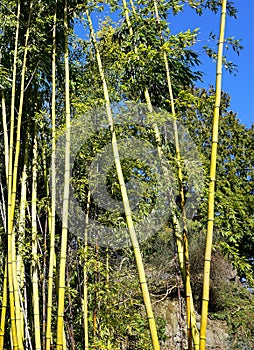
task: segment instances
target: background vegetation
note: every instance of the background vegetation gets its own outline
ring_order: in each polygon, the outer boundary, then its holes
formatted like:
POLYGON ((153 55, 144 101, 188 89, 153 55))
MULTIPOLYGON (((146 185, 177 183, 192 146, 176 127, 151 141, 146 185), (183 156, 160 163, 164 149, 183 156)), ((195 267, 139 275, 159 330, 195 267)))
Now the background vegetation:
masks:
MULTIPOLYGON (((123 103, 129 101, 146 105, 149 111, 149 99, 152 106, 166 111, 187 128, 197 147, 204 169, 204 188, 198 208, 193 219, 188 221, 189 262, 192 294, 197 316, 201 311, 204 258, 213 113, 216 93, 213 87, 208 90, 195 88, 195 83, 203 76, 198 67, 202 58, 195 50, 196 30, 171 35, 168 19, 189 6, 199 15, 208 10, 219 14, 221 1, 138 0, 127 4, 123 1, 74 1, 2 0, 0 4, 0 58, 1 118, 0 206, 1 212, 0 239, 0 284, 1 308, 0 349, 85 349, 157 349, 152 342, 132 247, 117 249, 88 244, 86 237, 79 237, 64 226, 62 218, 56 215, 52 183, 52 161, 55 150, 56 135, 69 123, 87 112, 111 103, 123 103), (85 26, 86 39, 82 39, 74 32, 78 22, 85 26), (165 70, 166 60, 170 71, 172 102, 165 70), (95 23, 96 33, 93 39, 89 17, 95 23), (102 62, 103 74, 98 63, 98 54, 102 62), (107 91, 109 100, 104 96, 107 91)), ((239 122, 235 112, 230 110, 230 96, 224 91, 221 98, 215 202, 214 239, 211 264, 209 318, 227 321, 229 328, 229 349, 251 349, 254 343, 253 306, 252 290, 254 265, 253 210, 253 126, 249 129, 239 122)), ((191 194, 187 175, 183 173, 184 198, 179 195, 173 204, 175 209, 162 228, 140 246, 152 307, 167 298, 185 299, 187 279, 178 260, 175 220, 182 214, 182 204, 191 194)), ((83 147, 66 187, 72 182, 87 219, 103 216, 113 227, 126 226, 126 214, 101 212, 88 189, 87 165, 111 138, 111 133, 103 133, 95 136, 91 143, 83 147)), ((141 136, 158 146, 177 170, 177 151, 165 142, 159 143, 154 130, 146 130, 141 136)), ((123 160, 121 165, 125 179, 138 177, 137 167, 149 175, 149 170, 131 160, 123 160)), ((112 169, 107 186, 113 197, 121 200, 121 193, 116 171, 112 169)), ((151 190, 140 206, 140 218, 153 210, 155 194, 151 190)), ((165 330, 167 320, 156 314, 158 336, 161 346, 166 339, 165 330)), ((230 0, 227 5, 227 14, 234 17, 238 13, 230 0)), ((121 125, 115 128, 116 138, 120 138, 126 131, 121 125)), ((153 178, 144 175, 144 184, 153 188, 153 178)), ((207 46, 203 49, 213 58, 217 55, 207 46)), ((239 50, 239 42, 229 40, 235 51, 239 50)), ((178 322, 185 318, 180 309, 178 322)), ((225 57, 224 64, 232 68, 225 57)))

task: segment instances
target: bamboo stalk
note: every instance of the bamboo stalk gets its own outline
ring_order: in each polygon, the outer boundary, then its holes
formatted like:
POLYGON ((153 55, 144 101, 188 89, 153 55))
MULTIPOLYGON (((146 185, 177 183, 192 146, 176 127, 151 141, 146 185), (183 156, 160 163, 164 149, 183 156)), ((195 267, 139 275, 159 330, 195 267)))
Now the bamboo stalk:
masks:
POLYGON ((0 350, 3 350, 4 348, 4 340, 5 332, 6 314, 7 309, 8 291, 7 270, 7 261, 5 261, 5 269, 4 273, 3 290, 2 301, 1 314, 0 333, 0 350))
MULTIPOLYGON (((19 103, 18 118, 17 125, 15 151, 15 156, 13 168, 12 191, 12 202, 15 202, 16 195, 17 179, 18 167, 20 151, 21 137, 21 127, 23 110, 25 86, 26 70, 26 66, 28 50, 28 42, 30 31, 30 24, 32 12, 33 4, 31 1, 30 5, 30 9, 28 21, 27 29, 25 37, 25 44, 23 62, 21 76, 21 85, 19 103)), ((12 208, 12 217, 13 219, 14 211, 14 205, 12 208)))
MULTIPOLYGON (((19 238, 19 242, 17 258, 17 274, 18 286, 20 287, 18 291, 20 299, 22 299, 21 290, 24 286, 25 275, 24 274, 24 264, 22 256, 22 249, 24 245, 23 243, 25 240, 26 217, 27 195, 27 175, 28 153, 28 142, 29 138, 27 134, 25 148, 24 162, 23 167, 21 179, 21 190, 19 210, 18 228, 19 238)), ((25 315, 23 309, 21 312, 21 327, 22 337, 24 340, 24 321, 25 315)))
POLYGON ((86 13, 90 30, 90 35, 95 49, 98 67, 103 87, 106 110, 107 115, 112 137, 112 145, 114 157, 118 179, 120 185, 126 219, 129 232, 133 248, 138 271, 139 279, 142 293, 146 309, 149 324, 153 347, 154 350, 159 350, 160 348, 155 320, 154 317, 149 293, 141 254, 135 228, 133 223, 131 210, 129 202, 120 160, 116 136, 114 129, 113 119, 107 85, 101 60, 100 53, 98 48, 92 23, 90 15, 88 10, 86 10, 86 13))
MULTIPOLYGON (((184 206, 185 204, 183 184, 183 178, 181 166, 181 158, 176 117, 173 94, 168 61, 166 53, 164 50, 163 54, 167 79, 168 87, 173 118, 173 126, 175 142, 178 173, 179 190, 181 199, 181 210, 182 212, 184 225, 183 234, 181 232, 179 221, 171 204, 173 215, 173 226, 175 234, 179 261, 180 266, 185 286, 186 298, 187 322, 189 345, 189 349, 192 349, 191 333, 194 340, 195 349, 198 349, 199 345, 199 333, 196 324, 196 320, 193 300, 190 282, 189 262, 186 218, 184 206)), ((123 1, 124 10, 127 24, 129 28, 130 36, 133 32, 129 17, 129 12, 127 6, 126 0, 123 1)), ((153 112, 153 109, 149 92, 147 87, 145 87, 144 94, 148 109, 149 112, 153 112)), ((160 25, 160 19, 156 0, 154 0, 154 7, 155 13, 159 26, 159 33, 162 41, 162 35, 160 25)), ((160 145, 160 134, 157 126, 155 123, 154 129, 158 145, 160 145)), ((163 153, 161 147, 157 147, 159 157, 161 160, 163 153)), ((132 0, 130 0, 133 13, 136 15, 136 10, 132 0)), ((138 51, 136 45, 134 48, 136 54, 138 51)))
MULTIPOLYGON (((1 310, 0 333, 0 350, 3 350, 4 342, 5 329, 6 317, 7 306, 8 290, 8 268, 7 259, 5 262, 4 279, 3 284, 2 305, 1 310)), ((8 172, 9 152, 9 148, 8 133, 6 115, 6 107, 4 91, 2 91, 2 113, 3 127, 4 137, 5 159, 5 168, 6 178, 7 188, 8 186, 8 172)), ((6 213, 4 205, 4 198, 3 200, 3 208, 2 219, 4 224, 5 232, 7 231, 6 222, 6 213)), ((1 187, 2 197, 3 199, 2 185, 1 183, 1 187)))
POLYGON ((52 107, 51 112, 52 116, 51 120, 52 128, 52 134, 51 138, 52 144, 51 171, 51 207, 49 211, 49 223, 50 245, 49 269, 48 276, 48 285, 47 308, 47 313, 46 336, 46 350, 50 350, 51 342, 51 333, 52 313, 53 285, 54 269, 55 257, 55 224, 56 190, 56 169, 55 165, 56 157, 56 42, 57 6, 57 2, 56 0, 55 11, 53 21, 52 48, 52 107))
MULTIPOLYGON (((179 254, 180 261, 182 261, 183 265, 181 269, 183 278, 185 285, 186 300, 187 318, 188 344, 189 349, 193 348, 192 347, 192 341, 191 337, 193 338, 194 344, 195 349, 198 350, 199 346, 199 333, 197 328, 196 321, 193 298, 192 293, 190 281, 189 256, 188 249, 187 224, 187 221, 185 209, 185 203, 183 183, 183 177, 181 163, 181 155, 179 142, 178 131, 174 101, 172 86, 171 81, 169 65, 167 55, 164 49, 163 54, 169 94, 170 100, 171 109, 173 120, 174 137, 175 143, 178 174, 179 191, 181 200, 181 210, 183 217, 183 222, 184 226, 183 230, 183 234, 181 238, 176 234, 177 243, 179 254)), ((159 12, 157 5, 157 0, 154 0, 154 4, 155 14, 159 27, 160 35, 162 41, 163 39, 161 29, 159 12)), ((179 226, 177 223, 177 217, 173 215, 174 226, 176 230, 179 226)))
POLYGON ((65 286, 66 255, 67 247, 68 221, 69 195, 70 169, 70 106, 69 83, 69 64, 68 41, 68 35, 67 0, 65 0, 64 15, 65 39, 65 52, 64 56, 65 66, 65 92, 66 114, 66 133, 65 156, 65 165, 64 188, 63 205, 62 228, 61 245, 60 266, 59 281, 58 304, 57 329, 57 350, 62 350, 64 345, 64 308, 65 286))
POLYGON ((75 342, 73 330, 73 310, 71 293, 70 288, 70 281, 69 266, 67 262, 66 271, 66 281, 68 289, 68 301, 69 315, 68 319, 66 323, 67 327, 67 331, 69 342, 72 345, 68 347, 72 350, 75 350, 76 344, 75 346, 75 342))
POLYGON ((14 145, 15 113, 15 103, 16 81, 17 68, 18 48, 19 31, 20 23, 20 0, 18 0, 17 7, 17 16, 15 40, 14 56, 13 65, 12 83, 11 104, 10 132, 9 150, 8 169, 8 210, 7 221, 8 243, 8 282, 9 290, 10 308, 11 330, 11 339, 14 349, 18 348, 17 330, 16 325, 15 312, 15 308, 13 280, 14 278, 12 269, 13 253, 14 248, 12 242, 12 228, 13 226, 12 219, 13 221, 12 210, 13 203, 12 198, 12 193, 13 171, 13 149, 14 145))
MULTIPOLYGON (((122 0, 123 4, 124 12, 126 20, 130 35, 133 35, 133 29, 130 20, 129 16, 129 12, 126 0, 122 0)), ((145 87, 144 92, 144 94, 147 106, 149 112, 153 112, 153 109, 151 101, 149 92, 147 87, 145 87)), ((133 13, 136 15, 136 10, 134 5, 132 1, 131 0, 131 5, 133 13)), ((138 52, 138 49, 136 45, 135 44, 134 49, 135 54, 139 53, 138 52)))
POLYGON ((32 276, 33 303, 34 328, 35 342, 35 350, 41 350, 41 346, 40 323, 40 310, 39 303, 38 268, 38 264, 37 241, 37 164, 38 154, 37 147, 36 126, 35 128, 34 142, 33 149, 33 153, 32 176, 32 195, 31 206, 32 228, 32 270, 31 268, 32 276))
POLYGON ((67 348, 66 335, 65 330, 63 330, 63 350, 66 350, 67 348))
POLYGON ((2 116, 3 124, 4 140, 5 158, 5 166, 6 178, 8 184, 8 171, 9 153, 9 142, 7 125, 6 114, 6 107, 4 91, 2 91, 2 116))
POLYGON ((98 268, 98 244, 96 240, 94 249, 95 251, 95 257, 94 276, 94 287, 95 285, 94 292, 94 299, 93 318, 93 338, 94 344, 93 346, 95 350, 97 349, 97 344, 99 336, 97 335, 99 334, 98 327, 98 321, 97 323, 98 317, 98 311, 99 307, 98 306, 99 302, 98 297, 98 284, 99 280, 98 273, 99 275, 98 268))
POLYGON ((47 244, 48 226, 47 228, 48 222, 48 216, 45 221, 44 233, 43 238, 44 236, 43 249, 43 264, 42 283, 42 346, 43 350, 47 349, 46 348, 46 328, 47 308, 47 284, 46 280, 47 264, 47 244))
POLYGON ((216 78, 215 101, 213 121, 212 144, 210 170, 210 178, 208 198, 208 215, 207 228, 206 243, 204 267, 203 292, 202 301, 201 327, 200 334, 200 350, 205 350, 206 346, 206 336, 208 312, 210 277, 211 258, 213 237, 214 219, 215 188, 216 174, 217 149, 218 145, 219 123, 221 98, 222 82, 222 68, 223 52, 226 17, 226 7, 227 1, 223 0, 222 4, 220 26, 220 31, 218 47, 218 52, 216 72, 216 78))
POLYGON ((29 28, 30 24, 32 7, 32 2, 30 5, 30 9, 28 21, 28 25, 26 33, 24 55, 21 76, 21 86, 19 104, 18 118, 16 134, 15 153, 14 166, 12 161, 13 157, 14 122, 15 102, 15 89, 17 53, 20 10, 20 1, 18 1, 18 8, 17 23, 14 58, 13 79, 12 91, 11 112, 10 142, 9 151, 8 189, 8 257, 9 289, 11 315, 12 331, 13 348, 23 349, 23 343, 21 327, 21 317, 19 293, 19 287, 17 282, 16 267, 15 233, 13 229, 13 224, 15 208, 17 181, 17 177, 20 149, 20 136, 22 115, 24 96, 24 88, 25 80, 26 64, 28 49, 29 28), (12 310, 14 302, 15 311, 12 310))
MULTIPOLYGON (((41 230, 42 235, 43 233, 43 263, 42 282, 42 346, 43 350, 47 349, 46 348, 46 338, 47 316, 47 292, 46 294, 47 286, 46 280, 47 264, 47 239, 48 231, 51 238, 51 211, 50 205, 46 206, 47 213, 44 225, 44 231, 40 224, 41 230)), ((42 161, 43 175, 44 183, 46 190, 46 197, 50 199, 50 191, 48 179, 46 152, 47 145, 44 139, 42 149, 42 161)))
POLYGON ((11 330, 11 337, 13 344, 13 348, 17 349, 18 344, 17 335, 16 323, 15 318, 15 308, 14 297, 13 284, 12 261, 12 221, 11 217, 12 199, 12 188, 13 170, 12 166, 13 160, 14 128, 15 106, 16 78, 17 67, 18 45, 19 32, 20 20, 20 0, 18 0, 17 9, 17 15, 16 32, 15 39, 14 58, 13 65, 12 84, 11 107, 10 130, 9 152, 8 167, 8 213, 7 218, 8 222, 7 226, 8 234, 8 282, 9 288, 10 308, 11 330))
MULTIPOLYGON (((24 265, 22 256, 18 253, 17 255, 16 262, 17 270, 16 274, 17 276, 17 280, 19 288, 18 290, 19 298, 20 299, 22 299, 21 291, 24 286, 24 265)), ((23 340, 24 338, 24 316, 22 308, 22 306, 20 306, 20 318, 21 336, 23 340)), ((20 301, 21 304, 21 300, 20 301)))
POLYGON ((9 228, 11 233, 12 245, 12 264, 13 284, 15 305, 17 334, 18 345, 18 349, 23 349, 23 342, 21 324, 21 311, 20 304, 19 287, 17 278, 16 265, 16 260, 15 237, 15 232, 13 228, 13 223, 15 210, 16 192, 17 188, 18 168, 20 151, 21 137, 21 126, 23 110, 24 98, 24 91, 26 72, 26 66, 28 50, 28 42, 30 30, 30 24, 33 4, 31 1, 26 33, 25 38, 25 45, 23 61, 21 76, 21 85, 19 101, 19 105, 17 127, 16 136, 15 151, 15 155, 13 169, 12 188, 11 199, 10 220, 10 224, 9 228))
MULTIPOLYGON (((105 287, 106 293, 108 296, 110 292, 109 279, 110 281, 110 274, 109 276, 110 271, 110 267, 109 263, 110 265, 109 256, 109 250, 107 246, 106 249, 106 283, 105 287)), ((110 339, 108 335, 107 346, 109 350, 111 348, 110 343, 110 339)))
POLYGON ((88 232, 89 216, 90 202, 90 198, 91 194, 89 189, 88 193, 87 202, 87 210, 85 218, 85 222, 84 243, 84 263, 83 272, 84 280, 83 293, 83 297, 82 304, 83 308, 84 328, 84 348, 87 349, 89 348, 89 339, 88 318, 88 273, 87 269, 88 257, 88 232))

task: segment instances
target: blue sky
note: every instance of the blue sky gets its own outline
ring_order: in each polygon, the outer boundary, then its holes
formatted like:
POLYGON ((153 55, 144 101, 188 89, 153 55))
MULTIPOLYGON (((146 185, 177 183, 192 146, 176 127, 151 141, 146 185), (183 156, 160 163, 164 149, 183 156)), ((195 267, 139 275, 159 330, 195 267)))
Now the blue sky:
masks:
MULTIPOLYGON (((244 47, 239 56, 232 50, 223 50, 229 60, 236 64, 238 68, 236 75, 230 74, 224 68, 223 77, 223 82, 222 86, 223 90, 229 93, 231 97, 231 109, 238 114, 239 120, 249 128, 254 121, 254 110, 252 102, 254 99, 253 87, 254 77, 254 26, 253 22, 254 4, 254 0, 234 0, 235 7, 238 9, 237 19, 228 17, 226 21, 226 37, 230 37, 234 36, 237 39, 242 39, 241 43, 244 47)), ((171 31, 173 34, 190 29, 199 28, 198 42, 194 49, 200 48, 200 59, 203 64, 198 68, 204 72, 203 83, 197 83, 197 86, 207 88, 211 85, 215 85, 216 64, 212 60, 202 53, 201 47, 207 44, 211 45, 214 50, 217 51, 217 45, 216 41, 212 42, 208 42, 209 34, 212 32, 218 36, 219 32, 220 18, 220 13, 215 14, 210 11, 205 12, 202 16, 198 16, 193 10, 186 6, 185 10, 176 16, 169 16, 168 20, 171 31)), ((82 37, 86 36, 83 29, 82 31, 82 26, 76 25, 76 31, 82 37)), ((104 17, 105 13, 101 14, 97 17, 93 16, 94 24, 98 28, 98 20, 104 17)))
MULTIPOLYGON (((227 17, 226 24, 226 36, 231 37, 233 36, 238 39, 242 39, 242 44, 244 47, 239 56, 231 50, 224 50, 224 53, 229 56, 229 60, 234 62, 238 67, 238 71, 235 76, 224 70, 223 75, 223 81, 222 88, 231 95, 231 109, 238 114, 238 118, 249 128, 254 121, 254 109, 252 103, 254 99, 253 87, 254 75, 254 26, 253 22, 254 4, 254 0, 235 0, 234 3, 238 11, 237 19, 227 17)), ((207 43, 211 45, 216 51, 216 43, 209 43, 207 41, 210 31, 218 35, 219 31, 220 16, 219 13, 215 15, 209 11, 205 13, 200 17, 193 13, 195 12, 187 9, 175 17, 169 17, 170 26, 172 33, 175 33, 189 29, 200 28, 199 33, 200 46, 204 45, 207 43)), ((216 65, 209 59, 202 55, 201 60, 203 63, 199 69, 204 72, 203 84, 199 83, 196 85, 208 88, 211 85, 215 85, 215 79, 216 65)))

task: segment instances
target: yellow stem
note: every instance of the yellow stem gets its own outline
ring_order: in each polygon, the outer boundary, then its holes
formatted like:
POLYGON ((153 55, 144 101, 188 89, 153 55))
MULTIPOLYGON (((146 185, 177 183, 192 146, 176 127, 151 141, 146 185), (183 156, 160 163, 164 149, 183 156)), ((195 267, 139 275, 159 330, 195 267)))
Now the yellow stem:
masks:
POLYGON ((17 9, 17 19, 15 41, 14 58, 13 67, 12 84, 11 107, 10 134, 9 148, 8 171, 8 211, 7 220, 8 242, 8 278, 9 290, 10 308, 11 330, 11 338, 14 350, 18 348, 18 344, 16 322, 14 292, 13 280, 14 280, 12 265, 13 259, 13 250, 15 249, 15 245, 13 248, 13 240, 12 233, 13 221, 12 208, 14 204, 12 197, 13 168, 13 155, 14 137, 15 121, 14 123, 15 115, 15 108, 16 76, 17 68, 18 48, 18 44, 20 20, 20 0, 18 0, 17 9))
POLYGON ((63 207, 62 226, 61 247, 59 281, 58 304, 57 329, 57 345, 56 349, 61 350, 65 348, 64 341, 65 341, 64 334, 64 309, 65 287, 66 254, 67 248, 68 224, 69 195, 70 169, 70 104, 69 81, 69 63, 68 40, 68 35, 67 0, 65 0, 64 15, 65 39, 65 53, 64 57, 65 67, 65 93, 66 115, 66 131, 65 154, 65 169, 64 184, 63 207))
POLYGON ((100 53, 98 48, 92 23, 88 9, 86 13, 89 25, 91 38, 94 45, 100 75, 103 87, 106 110, 107 115, 112 137, 112 146, 118 179, 120 186, 126 220, 132 244, 137 267, 142 294, 146 309, 147 316, 149 324, 153 347, 154 350, 159 350, 160 348, 155 320, 154 317, 149 293, 141 254, 137 237, 135 229, 132 218, 132 214, 130 206, 127 192, 121 165, 119 152, 117 142, 116 134, 114 128, 113 120, 110 102, 107 85, 102 64, 101 59, 100 53))
POLYGON ((1 308, 1 314, 0 333, 0 350, 2 350, 4 349, 4 345, 5 327, 6 318, 7 304, 8 285, 7 276, 7 260, 5 263, 4 279, 3 284, 2 307, 1 308))
POLYGON ((85 218, 85 223, 84 244, 84 265, 83 270, 84 278, 83 297, 83 301, 82 306, 83 304, 84 325, 84 345, 85 349, 89 349, 89 341, 88 320, 88 277, 87 273, 88 273, 87 269, 88 257, 88 238, 87 233, 88 235, 88 229, 87 227, 89 223, 89 219, 90 199, 91 194, 89 190, 87 200, 87 210, 85 218))
POLYGON ((35 346, 35 350, 41 350, 40 322, 40 314, 39 299, 38 276, 38 265, 37 242, 37 147, 36 130, 36 126, 35 128, 34 142, 33 149, 33 159, 32 182, 32 198, 31 202, 32 208, 31 207, 32 223, 32 277, 33 299, 33 306, 34 324, 35 346))
POLYGON ((48 276, 48 288, 47 311, 46 340, 46 350, 51 350, 51 331, 53 299, 53 280, 54 274, 55 252, 55 216, 56 194, 56 170, 55 166, 56 156, 56 95, 56 26, 57 18, 56 14, 57 8, 57 4, 56 4, 53 22, 53 41, 52 48, 53 46, 52 61, 52 120, 51 119, 52 127, 52 146, 51 169, 51 207, 49 210, 49 223, 50 245, 49 269, 48 276))
POLYGON ((222 83, 222 66, 223 52, 226 17, 226 5, 227 1, 223 0, 222 5, 220 27, 220 33, 218 47, 218 52, 216 72, 216 80, 215 101, 213 121, 212 144, 211 156, 210 171, 210 179, 208 199, 208 213, 207 230, 206 243, 204 267, 203 292, 202 301, 201 327, 200 332, 200 350, 205 350, 206 346, 206 336, 208 313, 209 294, 210 282, 210 271, 212 247, 213 236, 214 220, 215 185, 216 177, 216 170, 217 152, 219 128, 220 107, 222 83))

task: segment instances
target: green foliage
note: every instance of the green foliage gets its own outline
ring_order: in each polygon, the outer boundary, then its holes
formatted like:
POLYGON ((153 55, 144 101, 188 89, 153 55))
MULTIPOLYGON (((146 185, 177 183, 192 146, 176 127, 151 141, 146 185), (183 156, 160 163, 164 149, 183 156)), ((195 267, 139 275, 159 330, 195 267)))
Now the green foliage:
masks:
MULTIPOLYGON (((232 266, 231 262, 218 251, 213 250, 211 265, 211 272, 209 310, 209 318, 227 322, 228 327, 229 339, 229 345, 231 349, 252 349, 254 335, 252 322, 254 310, 254 298, 250 291, 241 285, 237 272, 232 266)), ((199 311, 202 295, 203 254, 205 243, 202 231, 198 240, 196 234, 190 238, 190 255, 192 288, 194 295, 194 301, 199 311)))
MULTIPOLYGON (((205 10, 208 9, 216 13, 219 11, 221 5, 221 1, 219 0, 186 0, 183 2, 187 2, 190 6, 196 10, 197 14, 202 15, 205 10)), ((237 10, 234 5, 234 2, 232 1, 227 1, 227 12, 229 16, 236 18, 237 16, 237 10)))
MULTIPOLYGON (((238 121, 236 114, 229 110, 230 98, 225 92, 222 97, 221 115, 222 114, 219 130, 220 138, 218 149, 215 213, 215 234, 224 254, 229 256, 233 261, 241 276, 246 274, 251 282, 253 267, 249 260, 253 255, 253 237, 252 233, 253 221, 253 161, 250 155, 253 141, 253 133, 252 129, 248 129, 238 121)), ((211 144, 211 119, 214 101, 214 93, 212 89, 208 92, 199 89, 191 92, 181 92, 176 104, 179 109, 178 113, 180 118, 184 121, 199 150, 205 169, 205 174, 208 174, 211 144)), ((200 204, 200 208, 197 217, 202 222, 205 228, 206 218, 206 208, 207 204, 206 199, 207 193, 204 193, 203 201, 200 204)))
MULTIPOLYGON (((225 39, 225 49, 228 50, 230 48, 239 55, 241 50, 244 48, 241 44, 241 40, 239 39, 235 39, 234 37, 230 37, 225 39)), ((237 71, 237 67, 232 61, 228 61, 226 56, 224 54, 222 62, 224 66, 229 72, 230 73, 234 73, 237 71)), ((208 57, 212 58, 216 63, 217 55, 216 51, 209 47, 211 46, 205 45, 203 48, 208 56, 208 57)), ((216 37, 213 33, 210 33, 209 38, 214 41, 216 37)))
POLYGON ((220 302, 222 306, 220 310, 215 313, 211 313, 211 318, 213 318, 227 321, 229 328, 229 337, 230 347, 235 350, 240 349, 253 349, 254 335, 253 312, 254 314, 254 300, 253 295, 248 292, 245 288, 229 283, 224 282, 220 287, 220 302))
MULTIPOLYGON (((103 20, 96 34, 112 102, 122 102, 128 100, 144 102, 144 89, 148 87, 153 105, 169 110, 169 99, 163 57, 165 51, 169 62, 178 120, 185 123, 198 148, 204 166, 205 178, 207 183, 211 141, 211 119, 214 102, 214 92, 194 89, 195 81, 201 78, 201 73, 196 71, 200 58, 195 50, 197 30, 182 32, 172 35, 168 26, 168 15, 175 15, 189 5, 199 14, 207 9, 217 12, 221 1, 180 0, 158 1, 162 35, 161 39, 157 22, 154 18, 154 0, 136 0, 135 4, 137 13, 129 12, 133 32, 131 36, 126 21, 122 18, 116 23, 111 19, 103 20)), ((227 262, 218 252, 214 253, 210 310, 211 317, 227 320, 231 330, 232 348, 250 349, 253 343, 253 299, 248 292, 224 280, 231 261, 241 276, 246 276, 251 284, 253 276, 251 261, 254 255, 253 226, 253 129, 246 129, 229 108, 231 98, 224 93, 222 99, 216 200, 215 241, 216 249, 228 258, 227 262)), ((17 252, 24 262, 24 284, 20 290, 26 313, 26 320, 30 337, 33 341, 33 324, 30 271, 31 267, 31 165, 34 130, 36 124, 38 144, 38 192, 37 209, 39 254, 37 261, 40 277, 39 287, 41 311, 47 292, 50 240, 48 226, 50 199, 48 195, 48 180, 51 161, 51 97, 52 27, 56 2, 34 1, 31 22, 21 134, 21 153, 18 174, 21 179, 25 159, 26 147, 28 152, 25 234, 21 236, 19 230, 20 185, 17 191, 17 203, 14 222, 17 252)), ((131 249, 113 251, 89 246, 87 255, 89 332, 91 346, 100 349, 118 349, 122 348, 146 350, 152 348, 133 256, 131 249)), ((113 18, 123 16, 120 1, 68 1, 72 119, 78 118, 94 107, 102 106, 104 101, 98 69, 90 40, 78 38, 73 34, 77 17, 86 26, 83 15, 86 8, 100 16, 102 11, 115 11, 113 18)), ((169 217, 168 221, 158 233, 142 244, 148 279, 154 302, 176 291, 176 264, 173 232, 169 217)), ((83 349, 83 319, 82 304, 84 280, 83 269, 85 259, 83 242, 70 232, 68 239, 68 255, 67 260, 65 314, 67 348, 83 349)), ((1 48, 0 83, 6 98, 8 125, 10 113, 12 69, 16 22, 16 1, 0 1, 0 44, 1 48)), ((73 172, 73 185, 80 203, 86 208, 88 185, 87 169, 98 152, 110 142, 110 132, 103 130, 89 139, 77 156, 73 172)), ((199 208, 193 221, 189 222, 190 232, 190 250, 193 285, 198 305, 201 286, 203 237, 206 223, 207 195, 205 190, 199 208)), ((142 201, 136 221, 150 213, 156 201, 156 182, 150 169, 134 157, 122 161, 125 179, 139 179, 142 186, 142 201)), ((64 106, 65 90, 64 81, 63 0, 57 2, 57 72, 57 119, 58 135, 63 130, 65 117, 64 106)), ((6 257, 7 239, 4 224, 7 199, 4 163, 4 150, 1 142, 1 180, 0 273, 1 279, 0 290, 2 299, 4 261, 6 257)), ((19 105, 20 78, 30 1, 22 1, 17 70, 15 112, 19 105)), ((52 337, 56 338, 56 316, 61 223, 57 216, 55 245, 57 265, 54 278, 52 337)), ((153 131, 136 126, 132 128, 132 136, 124 124, 116 126, 117 137, 138 136, 157 147, 153 131)), ((107 180, 107 188, 113 199, 120 199, 120 190, 114 167, 110 168, 107 180)), ((123 213, 104 212, 104 219, 113 227, 126 225, 123 213)), ((162 142, 162 148, 175 170, 175 153, 171 145, 162 142)), ((160 342, 165 341, 165 320, 158 316, 157 320, 160 342)), ((241 49, 241 43, 231 36, 226 44, 238 54, 241 49)), ((90 209, 91 216, 97 217, 102 213, 92 198, 90 209)), ((228 11, 231 16, 237 16, 232 2, 228 2, 228 11)), ((215 59, 214 52, 207 47, 208 54, 215 59)), ((156 120, 163 120, 164 114, 159 112, 156 120)), ((11 330, 8 318, 6 329, 7 333, 11 330)), ((5 348, 12 346, 7 338, 5 348)), ((0 132, 3 136, 3 125, 1 120, 0 132)), ((184 174, 187 186, 188 179, 184 174)))
POLYGON ((157 21, 153 18, 144 17, 138 17, 134 15, 130 18, 133 31, 133 35, 129 35, 128 27, 126 23, 116 29, 112 40, 119 42, 125 54, 121 58, 123 72, 122 81, 124 93, 131 99, 144 101, 142 94, 145 86, 149 88, 151 98, 154 105, 164 107, 168 107, 166 101, 168 93, 165 75, 165 70, 163 56, 164 50, 167 54, 171 73, 172 85, 175 93, 178 94, 179 89, 192 85, 192 83, 201 77, 201 73, 192 71, 193 67, 199 64, 198 55, 190 49, 195 40, 196 34, 196 29, 192 32, 188 31, 171 36, 166 28, 166 22, 161 22, 161 28, 164 34, 162 43, 159 34, 157 21))

